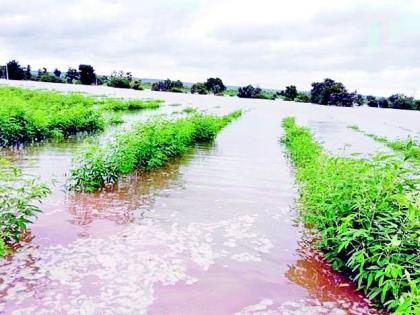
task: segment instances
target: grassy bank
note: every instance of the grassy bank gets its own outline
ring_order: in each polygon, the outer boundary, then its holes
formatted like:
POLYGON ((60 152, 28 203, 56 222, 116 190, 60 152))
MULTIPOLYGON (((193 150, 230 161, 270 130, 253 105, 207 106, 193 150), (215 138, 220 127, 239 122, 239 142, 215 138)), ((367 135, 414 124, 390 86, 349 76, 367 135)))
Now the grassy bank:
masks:
POLYGON ((38 183, 36 179, 27 175, 23 174, 21 170, 13 167, 5 161, 0 159, 0 257, 5 255, 9 251, 11 247, 19 243, 26 230, 27 226, 40 210, 35 204, 46 196, 50 191, 45 185, 38 183))
POLYGON ((108 115, 104 116, 104 112, 109 111, 154 108, 159 107, 161 101, 151 100, 137 100, 99 99, 75 93, 65 94, 52 91, 35 90, 9 87, 0 87, 0 146, 6 146, 30 142, 35 142, 53 138, 60 139, 81 132, 90 132, 102 130, 107 123, 117 121, 115 117, 108 115))
POLYGON ((330 156, 324 153, 319 144, 315 142, 309 130, 296 125, 294 119, 289 117, 282 121, 285 134, 283 141, 295 166, 297 180, 300 184, 300 198, 303 219, 319 231, 319 246, 334 269, 344 271, 368 297, 384 307, 401 314, 414 314, 418 311, 420 295, 418 290, 420 270, 419 241, 419 219, 420 209, 419 180, 415 173, 419 170, 406 168, 403 159, 397 156, 378 155, 369 159, 360 159, 330 156))
POLYGON ((96 146, 92 147, 81 156, 76 162, 76 166, 71 170, 70 181, 70 188, 76 190, 92 191, 105 185, 115 183, 120 175, 127 174, 136 169, 142 169, 149 170, 163 165, 169 158, 182 154, 196 143, 210 141, 214 139, 219 131, 230 122, 241 115, 240 110, 224 116, 207 115, 195 113, 188 117, 175 120, 156 118, 136 125, 131 132, 118 135, 114 142, 104 147, 96 146))

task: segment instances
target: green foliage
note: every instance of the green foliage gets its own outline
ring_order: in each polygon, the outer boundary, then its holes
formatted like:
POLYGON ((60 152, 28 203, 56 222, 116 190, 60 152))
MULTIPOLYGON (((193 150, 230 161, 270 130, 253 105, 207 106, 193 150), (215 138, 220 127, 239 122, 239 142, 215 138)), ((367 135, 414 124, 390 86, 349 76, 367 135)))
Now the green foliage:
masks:
POLYGON ((283 120, 285 135, 283 139, 296 168, 296 178, 301 183, 300 192, 300 200, 303 207, 303 215, 306 222, 313 225, 321 234, 317 244, 325 253, 326 258, 334 269, 344 271, 369 298, 400 314, 415 314, 420 302, 419 287, 420 264, 419 245, 420 240, 419 227, 420 203, 418 169, 409 167, 397 156, 378 155, 370 159, 360 159, 330 156, 324 153, 319 144, 314 141, 309 130, 296 126, 294 119, 289 117, 283 120))
POLYGON ((25 69, 22 67, 21 66, 18 61, 14 60, 12 60, 7 63, 7 69, 8 79, 13 80, 23 80, 25 77, 25 69))
POLYGON ((75 93, 63 94, 56 92, 35 90, 7 87, 0 87, 0 146, 6 146, 28 142, 35 142, 53 138, 60 139, 81 132, 90 132, 103 130, 107 123, 121 122, 121 118, 107 114, 108 118, 104 119, 105 111, 138 110, 158 108, 163 101, 157 100, 140 100, 134 99, 124 100, 105 98, 101 100, 75 93))
POLYGON ((198 82, 200 83, 196 83, 191 86, 191 93, 194 94, 198 94, 205 95, 209 93, 209 91, 204 83, 198 82))
POLYGON ((152 84, 151 89, 154 91, 165 91, 169 92, 182 93, 184 92, 184 88, 183 83, 179 80, 173 81, 169 79, 166 79, 168 80, 156 82, 152 84))
POLYGON ((49 73, 44 73, 39 76, 38 80, 42 82, 59 83, 64 83, 64 79, 63 81, 61 78, 54 75, 50 75, 49 73))
POLYGON ((87 131, 85 132, 100 130, 104 128, 104 122, 101 116, 100 112, 94 110, 93 106, 96 99, 78 94, 61 94, 57 92, 33 90, 8 87, 0 87, 0 145, 4 146, 28 142, 39 141, 51 138, 58 132, 67 137, 78 132, 87 131))
POLYGON ((112 98, 104 98, 98 103, 103 109, 108 110, 115 111, 130 110, 153 109, 159 108, 163 100, 149 99, 142 100, 140 99, 129 99, 125 100, 112 98))
POLYGON ((290 85, 292 86, 287 86, 284 92, 284 96, 286 101, 294 101, 298 94, 297 89, 295 85, 290 85))
POLYGON ((219 78, 208 78, 206 82, 204 84, 206 87, 206 89, 214 94, 218 95, 219 94, 224 94, 222 93, 226 90, 226 86, 222 83, 224 82, 219 78))
POLYGON ((307 95, 303 93, 298 93, 298 94, 294 100, 295 102, 308 103, 310 102, 310 97, 307 95))
POLYGON ((276 94, 270 92, 264 91, 261 88, 257 87, 253 87, 252 85, 248 85, 248 86, 243 87, 239 87, 237 96, 241 98, 248 98, 265 99, 269 99, 273 100, 276 98, 276 94))
POLYGON ((132 131, 118 135, 115 141, 105 146, 92 146, 76 160, 76 166, 72 168, 70 178, 70 189, 77 190, 92 191, 109 184, 115 183, 120 175, 129 173, 136 169, 148 170, 161 166, 170 158, 182 154, 197 142, 205 142, 213 140, 218 132, 227 124, 241 115, 239 111, 220 117, 195 113, 191 116, 174 120, 159 118, 154 118, 136 125, 132 131))
POLYGON ((34 205, 49 194, 49 190, 45 185, 41 184, 34 178, 28 175, 22 173, 20 169, 12 167, 5 161, 0 159, 0 256, 4 256, 7 252, 9 247, 20 242, 22 234, 26 231, 28 225, 31 221, 40 211, 39 207, 34 205))
POLYGON ((96 80, 96 76, 94 68, 90 65, 81 64, 80 66, 79 64, 79 77, 81 84, 88 85, 94 84, 96 80))
POLYGON ((142 83, 142 81, 140 80, 134 80, 136 81, 132 81, 131 84, 131 88, 135 90, 142 90, 144 89, 142 83))

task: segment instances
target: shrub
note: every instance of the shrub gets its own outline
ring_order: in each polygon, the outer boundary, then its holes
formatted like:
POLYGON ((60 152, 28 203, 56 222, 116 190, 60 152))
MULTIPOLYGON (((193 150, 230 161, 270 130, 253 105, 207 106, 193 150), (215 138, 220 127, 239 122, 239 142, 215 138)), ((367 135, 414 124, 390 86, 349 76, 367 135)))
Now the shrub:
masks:
POLYGON ((294 100, 295 102, 308 103, 310 102, 310 97, 307 95, 303 93, 298 93, 298 94, 294 100))
POLYGON ((12 167, 6 162, 0 159, 0 256, 4 256, 12 245, 20 242, 22 234, 26 231, 28 223, 41 211, 36 203, 48 195, 49 190, 44 184, 40 184, 37 179, 23 173, 20 169, 12 167))
POLYGON ((387 99, 391 107, 395 109, 401 109, 412 110, 416 109, 416 104, 414 98, 405 96, 404 94, 396 94, 391 96, 387 99))
POLYGON ((315 227, 320 233, 317 244, 325 253, 325 257, 331 264, 334 269, 345 272, 369 298, 377 301, 387 308, 402 314, 414 314, 419 305, 419 274, 420 256, 418 251, 419 245, 419 186, 418 171, 406 166, 401 158, 392 156, 378 155, 370 159, 361 159, 329 156, 323 152, 319 144, 314 141, 309 130, 296 126, 294 119, 289 117, 282 121, 285 134, 283 139, 296 168, 296 176, 300 184, 300 198, 304 220, 315 227))
POLYGON ((118 135, 115 141, 105 146, 92 146, 76 160, 76 166, 72 168, 70 178, 70 188, 76 190, 92 191, 109 184, 115 183, 120 175, 129 173, 136 169, 149 170, 163 165, 169 158, 182 154, 196 142, 211 141, 216 136, 217 132, 234 119, 240 116, 242 112, 235 112, 221 117, 195 113, 189 117, 172 120, 157 118, 136 125, 132 131, 118 135))
POLYGON ((135 90, 143 90, 142 81, 140 80, 136 80, 131 83, 131 88, 135 90))
POLYGON ((118 88, 130 88, 130 82, 127 78, 121 77, 113 76, 109 82, 107 84, 108 86, 118 88))
POLYGON ((260 88, 258 87, 254 88, 251 84, 247 86, 243 87, 239 87, 237 96, 241 98, 245 98, 266 99, 270 99, 272 100, 276 98, 275 94, 270 92, 264 91, 260 88))
POLYGON ((164 91, 182 93, 183 91, 183 84, 180 80, 174 81, 173 81, 169 79, 166 80, 153 83, 151 89, 154 91, 164 91))
POLYGON ((54 75, 51 75, 47 73, 43 74, 42 73, 39 77, 39 81, 43 82, 58 83, 63 83, 63 80, 60 78, 54 75))
POLYGON ((191 87, 191 93, 194 94, 199 94, 203 95, 208 94, 209 91, 208 90, 205 84, 198 82, 200 83, 193 84, 191 87))

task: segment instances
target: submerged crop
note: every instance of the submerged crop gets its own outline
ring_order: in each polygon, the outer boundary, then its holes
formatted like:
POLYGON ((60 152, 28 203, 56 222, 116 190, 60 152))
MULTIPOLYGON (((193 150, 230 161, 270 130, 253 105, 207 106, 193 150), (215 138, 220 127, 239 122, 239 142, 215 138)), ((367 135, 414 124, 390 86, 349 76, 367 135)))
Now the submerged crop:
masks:
POLYGON ((195 143, 213 140, 222 128, 241 115, 241 111, 236 111, 224 116, 207 115, 196 113, 187 117, 174 120, 159 118, 154 118, 142 123, 137 124, 130 132, 118 135, 114 142, 105 146, 92 146, 76 160, 76 166, 71 170, 70 179, 70 188, 74 190, 91 191, 116 182, 119 176, 129 173, 136 169, 149 170, 163 165, 169 158, 182 154, 195 143))
POLYGON ((9 248, 15 244, 19 243, 23 234, 25 233, 27 226, 31 219, 35 217, 41 210, 35 204, 48 195, 49 190, 45 185, 38 182, 37 179, 23 173, 20 169, 13 167, 5 161, 0 159, 0 256, 4 256, 9 248))
POLYGON ((295 119, 290 117, 283 120, 284 135, 283 142, 286 146, 296 168, 296 176, 300 186, 300 198, 304 220, 314 226, 320 232, 318 244, 333 268, 345 272, 369 298, 376 301, 383 306, 400 314, 416 314, 420 305, 419 285, 420 273, 420 233, 419 228, 420 202, 418 170, 406 166, 401 156, 377 155, 369 159, 361 159, 330 156, 324 153, 320 145, 314 141, 309 129, 296 126, 295 119))
POLYGON ((103 98, 99 99, 75 93, 65 94, 57 92, 26 89, 11 87, 0 87, 0 146, 7 146, 29 142, 36 142, 53 138, 61 139, 80 132, 91 132, 101 130, 109 123, 120 121, 116 115, 105 115, 109 111, 156 108, 160 106, 161 100, 124 100, 103 98))

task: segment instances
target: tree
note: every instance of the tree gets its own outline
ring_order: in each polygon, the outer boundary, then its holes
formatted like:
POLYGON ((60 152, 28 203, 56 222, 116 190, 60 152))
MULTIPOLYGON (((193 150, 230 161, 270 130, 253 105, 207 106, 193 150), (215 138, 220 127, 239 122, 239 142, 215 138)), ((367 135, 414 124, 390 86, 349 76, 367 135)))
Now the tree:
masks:
POLYGON ((260 98, 264 99, 269 98, 264 96, 263 93, 262 89, 258 87, 253 87, 252 85, 248 85, 240 88, 239 87, 237 96, 241 98, 260 98))
POLYGON ((336 93, 346 93, 347 91, 343 84, 339 82, 335 82, 334 80, 328 78, 321 82, 316 82, 312 83, 311 98, 311 102, 313 103, 326 105, 331 104, 330 99, 331 94, 336 93))
POLYGON ((166 91, 178 93, 183 93, 183 83, 179 80, 173 81, 169 79, 166 80, 153 83, 151 89, 154 91, 166 91))
POLYGON ((31 71, 31 66, 30 67, 29 63, 25 69, 24 78, 26 80, 31 80, 32 76, 31 71))
POLYGON ((371 107, 379 107, 379 103, 377 99, 376 98, 376 97, 370 95, 366 97, 367 103, 368 106, 371 107))
POLYGON ((354 105, 356 101, 357 95, 356 91, 352 93, 344 92, 340 92, 338 93, 332 93, 329 98, 328 105, 333 105, 337 106, 350 107, 354 105))
POLYGON ((23 80, 25 77, 25 73, 24 68, 23 68, 20 66, 18 61, 14 60, 7 62, 7 69, 8 79, 15 80, 23 80))
POLYGON ((67 81, 67 83, 73 83, 74 80, 78 80, 79 78, 79 72, 74 68, 69 68, 67 72, 66 73, 65 77, 67 81))
POLYGON ((285 91, 284 92, 284 96, 286 101, 292 101, 296 98, 298 94, 296 86, 292 85, 291 86, 287 86, 285 91))
POLYGON ((416 108, 415 100, 411 97, 407 97, 406 95, 402 94, 394 94, 388 98, 388 101, 390 105, 390 107, 397 109, 406 109, 411 110, 416 108))
POLYGON ((382 97, 382 99, 381 97, 378 101, 378 106, 381 108, 389 108, 390 106, 390 105, 387 99, 382 97))
POLYGON ((56 68, 53 73, 54 73, 54 75, 58 78, 62 77, 61 76, 61 71, 57 68, 56 68))
POLYGON ((96 80, 96 76, 94 68, 90 65, 82 64, 78 66, 80 67, 79 68, 80 82, 85 85, 89 85, 93 84, 96 80))
POLYGON ((199 94, 203 95, 208 94, 208 90, 206 85, 204 83, 198 82, 200 83, 193 84, 191 87, 191 93, 194 94, 196 93, 199 94))
POLYGON ((359 106, 362 106, 365 102, 365 101, 362 95, 360 94, 356 94, 355 100, 355 104, 359 106))
POLYGON ((213 92, 211 93, 218 94, 222 93, 226 90, 226 86, 225 86, 220 78, 208 78, 206 82, 204 83, 208 91, 213 92))

